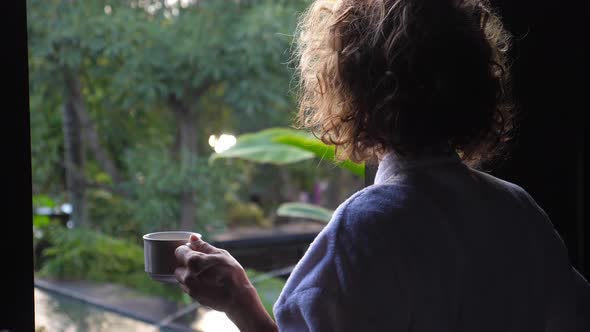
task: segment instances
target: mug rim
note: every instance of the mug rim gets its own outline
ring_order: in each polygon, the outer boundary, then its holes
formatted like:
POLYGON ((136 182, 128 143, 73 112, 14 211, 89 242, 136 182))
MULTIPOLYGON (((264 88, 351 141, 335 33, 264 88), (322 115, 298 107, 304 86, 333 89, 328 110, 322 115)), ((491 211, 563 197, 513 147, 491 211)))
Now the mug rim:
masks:
POLYGON ((190 235, 194 234, 201 239, 202 235, 200 233, 184 231, 161 231, 159 232, 154 232, 143 235, 143 239, 145 240, 152 241, 163 241, 167 242, 172 241, 178 241, 182 239, 174 239, 176 240, 168 239, 162 239, 152 238, 149 236, 157 235, 155 234, 172 233, 186 233, 188 236, 186 240, 187 242, 189 239, 190 235))

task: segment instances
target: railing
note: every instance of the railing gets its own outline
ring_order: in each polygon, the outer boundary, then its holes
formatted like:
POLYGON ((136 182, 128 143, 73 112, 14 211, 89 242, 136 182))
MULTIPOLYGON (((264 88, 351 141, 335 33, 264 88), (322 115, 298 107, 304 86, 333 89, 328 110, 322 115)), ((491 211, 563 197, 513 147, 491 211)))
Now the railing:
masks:
MULTIPOLYGON (((185 315, 198 308, 201 305, 196 301, 188 305, 169 315, 154 325, 158 328, 162 328, 167 327, 179 318, 185 315)), ((259 283, 265 280, 275 277, 284 275, 288 275, 293 271, 294 266, 288 266, 288 267, 275 270, 265 273, 260 275, 255 278, 251 279, 251 283, 255 286, 259 283)))
MULTIPOLYGON (((228 250, 240 263, 244 268, 248 268, 263 272, 270 271, 278 271, 282 269, 286 266, 293 266, 299 261, 307 249, 310 243, 314 240, 318 233, 312 233, 271 235, 258 237, 252 237, 240 239, 224 241, 210 241, 214 246, 228 250)), ((282 273, 279 277, 287 277, 289 273, 282 273)))

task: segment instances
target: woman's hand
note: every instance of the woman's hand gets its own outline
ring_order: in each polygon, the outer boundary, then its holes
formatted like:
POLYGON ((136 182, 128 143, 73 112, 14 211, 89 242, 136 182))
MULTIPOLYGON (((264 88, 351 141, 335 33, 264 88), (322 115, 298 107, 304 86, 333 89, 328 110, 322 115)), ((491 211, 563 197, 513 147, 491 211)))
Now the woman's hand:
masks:
POLYGON ((252 286, 243 268, 227 251, 214 247, 200 239, 196 235, 192 235, 189 243, 176 249, 176 256, 181 266, 176 269, 175 274, 181 288, 188 294, 202 304, 223 312, 231 310, 241 296, 249 292, 252 286))
POLYGON ((177 248, 175 253, 180 265, 175 271, 176 277, 182 289, 193 298, 202 304, 216 310, 225 312, 241 331, 276 331, 276 326, 264 308, 255 289, 249 280, 242 266, 225 250, 217 248, 200 239, 195 235, 191 235, 190 242, 177 248))

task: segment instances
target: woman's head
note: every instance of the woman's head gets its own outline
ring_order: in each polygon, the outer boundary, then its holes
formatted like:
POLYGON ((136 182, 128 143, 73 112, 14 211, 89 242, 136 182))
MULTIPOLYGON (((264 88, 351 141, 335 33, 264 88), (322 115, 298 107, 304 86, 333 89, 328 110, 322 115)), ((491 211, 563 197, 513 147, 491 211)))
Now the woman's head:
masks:
POLYGON ((491 10, 486 1, 476 0, 344 0, 328 1, 316 0, 303 16, 298 28, 297 39, 297 56, 301 90, 298 123, 309 129, 326 143, 335 145, 340 156, 357 161, 372 159, 375 155, 391 151, 402 154, 420 154, 425 148, 446 144, 459 151, 466 161, 475 164, 495 157, 506 141, 513 123, 506 85, 508 77, 505 55, 510 41, 497 15, 491 10))

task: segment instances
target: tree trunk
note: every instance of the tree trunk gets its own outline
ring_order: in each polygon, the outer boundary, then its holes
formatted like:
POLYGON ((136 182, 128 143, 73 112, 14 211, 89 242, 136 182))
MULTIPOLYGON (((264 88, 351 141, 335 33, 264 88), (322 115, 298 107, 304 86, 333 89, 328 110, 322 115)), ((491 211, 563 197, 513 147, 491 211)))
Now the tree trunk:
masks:
MULTIPOLYGON (((65 101, 62 110, 63 128, 64 136, 66 175, 66 183, 72 207, 71 219, 75 226, 84 226, 87 221, 87 212, 85 196, 85 184, 78 174, 83 174, 85 160, 83 135, 81 121, 76 110, 77 105, 81 104, 81 98, 79 86, 66 84, 64 96, 65 101)), ((71 81, 67 72, 65 74, 66 82, 71 81)))
POLYGON ((280 175, 281 181, 281 190, 279 192, 280 197, 282 198, 281 201, 286 202, 295 202, 299 200, 299 192, 297 188, 293 182, 289 170, 284 167, 280 167, 278 171, 280 175))
POLYGON ((74 106, 80 121, 86 141, 96 160, 101 167, 110 177, 113 183, 116 184, 120 182, 121 178, 120 173, 106 150, 102 147, 96 127, 82 100, 81 93, 81 85, 79 77, 76 75, 66 75, 66 84, 68 89, 77 96, 74 106))
MULTIPOLYGON (((174 148, 177 157, 183 168, 188 167, 195 167, 195 161, 198 156, 198 141, 196 125, 197 121, 197 117, 190 109, 174 98, 171 103, 175 116, 177 127, 176 140, 174 148)), ((196 203, 196 193, 190 185, 180 194, 180 230, 187 231, 195 231, 197 206, 196 203)))

